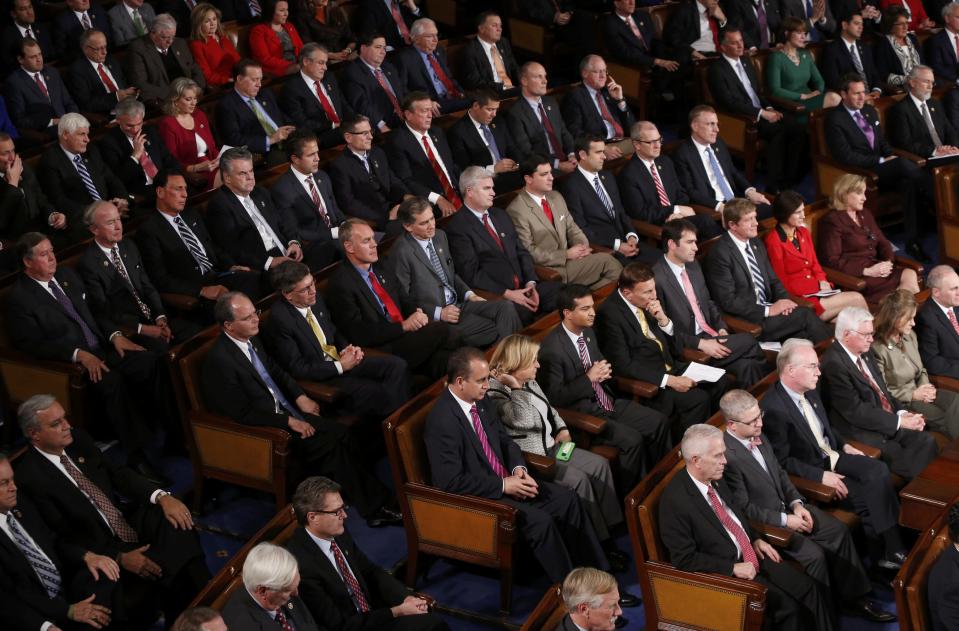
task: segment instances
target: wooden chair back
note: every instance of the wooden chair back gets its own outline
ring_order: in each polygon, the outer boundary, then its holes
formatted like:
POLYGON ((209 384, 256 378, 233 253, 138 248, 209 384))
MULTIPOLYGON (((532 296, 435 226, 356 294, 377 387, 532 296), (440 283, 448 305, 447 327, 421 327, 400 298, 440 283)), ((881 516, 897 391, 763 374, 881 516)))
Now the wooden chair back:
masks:
POLYGON ((562 598, 560 584, 553 584, 546 592, 540 601, 521 627, 519 631, 555 631, 558 627, 568 612, 562 598))
POLYGON ((933 627, 928 605, 927 592, 929 573, 940 555, 951 543, 945 512, 922 535, 914 546, 893 582, 893 588, 896 600, 900 631, 927 631, 933 627))

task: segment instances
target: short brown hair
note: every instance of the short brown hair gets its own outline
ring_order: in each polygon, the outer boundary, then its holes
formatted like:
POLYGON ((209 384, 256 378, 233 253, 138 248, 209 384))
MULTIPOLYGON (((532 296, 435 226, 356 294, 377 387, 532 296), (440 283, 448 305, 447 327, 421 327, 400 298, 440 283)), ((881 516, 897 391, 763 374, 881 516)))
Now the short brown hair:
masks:
POLYGON ((756 205, 748 199, 742 198, 735 198, 724 204, 722 214, 727 225, 731 223, 737 223, 750 213, 756 212, 756 205))
POLYGON ((648 281, 654 278, 654 271, 646 264, 638 261, 630 263, 624 267, 618 280, 618 285, 619 289, 631 289, 639 283, 648 281))

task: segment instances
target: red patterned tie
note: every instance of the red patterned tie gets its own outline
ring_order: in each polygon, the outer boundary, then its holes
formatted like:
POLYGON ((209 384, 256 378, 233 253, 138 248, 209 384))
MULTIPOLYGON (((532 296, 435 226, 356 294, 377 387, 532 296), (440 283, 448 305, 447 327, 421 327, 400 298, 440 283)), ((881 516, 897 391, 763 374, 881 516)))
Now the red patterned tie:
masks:
POLYGON ((681 272, 681 276, 684 292, 686 296, 694 315, 695 320, 702 330, 709 335, 714 336, 718 334, 716 330, 709 326, 703 315, 693 288, 685 268, 681 272))
POLYGON ((481 444, 482 450, 493 472, 498 476, 505 479, 509 474, 499 459, 490 446, 488 438, 480 419, 475 403, 470 409, 470 414, 474 430, 481 444))
MULTIPOLYGON (((496 243, 500 250, 505 252, 505 249, 501 239, 492 226, 490 221, 488 212, 483 214, 482 222, 487 231, 496 243)), ((519 280, 518 276, 513 274, 514 289, 519 288, 519 280)))
POLYGON ((386 310, 390 320, 395 323, 400 323, 403 319, 400 311, 396 304, 378 280, 371 267, 368 273, 369 280, 374 292, 382 303, 386 310))
POLYGON ((327 117, 334 128, 339 126, 341 121, 329 99, 325 95, 318 81, 314 81, 314 88, 321 105, 327 117))
POLYGON ((733 536, 740 547, 744 561, 750 563, 758 572, 759 568, 759 563, 755 552, 743 528, 735 521, 731 517, 721 503, 716 493, 711 486, 707 492, 707 497, 712 508, 722 524, 733 536))
POLYGON ((402 15, 398 2, 394 0, 390 4, 390 8, 393 19, 403 39, 405 44, 409 45, 411 42, 411 38, 409 30, 402 15))
POLYGON ((556 160, 563 161, 565 157, 562 153, 562 148, 555 133, 554 127, 548 117, 541 100, 538 105, 541 122, 545 130, 550 148, 556 160))
POLYGON ((671 205, 667 194, 658 173, 658 169, 654 161, 650 167, 650 172, 656 188, 659 200, 661 206, 668 207, 671 205))
POLYGON ((860 370, 870 386, 879 398, 883 409, 886 412, 893 412, 892 407, 888 399, 870 373, 861 357, 856 361, 860 370))
POLYGON ((327 228, 331 228, 331 222, 325 208, 314 182, 313 176, 307 176, 305 179, 310 189, 312 200, 316 207, 327 228))
POLYGON ((103 64, 97 64, 97 71, 108 93, 114 93, 117 91, 117 87, 107 74, 104 69, 103 64))
POLYGON ((949 308, 947 311, 948 317, 949 320, 957 334, 959 334, 959 321, 958 321, 953 308, 949 308))
MULTIPOLYGON (((614 407, 613 401, 603 387, 601 383, 597 382, 592 382, 592 386, 596 395, 597 402, 605 411, 609 412, 613 411, 614 407)), ((581 335, 578 339, 578 351, 584 370, 588 372, 592 364, 588 354, 585 338, 581 335)))
POLYGON ((277 609, 275 613, 275 620, 281 627, 283 631, 294 631, 293 626, 289 622, 281 609, 277 609))
POLYGON ((432 167, 443 189, 444 197, 458 209, 463 203, 459 195, 455 190, 432 150, 425 134, 422 138, 423 146, 432 167))
POLYGON ((381 69, 377 67, 374 71, 374 75, 381 87, 387 94, 395 113, 402 119, 403 117, 402 109, 394 91, 386 79, 381 69))
POLYGON ((158 169, 146 150, 144 150, 138 161, 145 173, 151 180, 157 176, 158 169))
POLYGON ((543 211, 550 224, 553 225, 554 219, 552 211, 550 206, 545 197, 543 197, 541 202, 543 211))
POLYGON ((458 90, 453 82, 444 71, 433 53, 428 53, 427 58, 434 72, 447 91, 447 96, 451 98, 462 98, 463 94, 458 90))
POLYGON ((616 120, 612 115, 606 103, 601 91, 596 91, 596 100, 601 112, 603 119, 613 127, 614 133, 614 137, 618 138, 622 138, 624 134, 622 126, 616 120))
POLYGON ((369 611, 370 607, 366 597, 355 576, 346 562, 344 555, 335 541, 331 541, 331 550, 334 556, 338 570, 349 589, 350 594, 358 611, 364 613, 369 611))
POLYGON ((120 540, 127 543, 134 543, 138 541, 137 534, 117 508, 96 484, 91 481, 85 474, 76 467, 66 454, 61 454, 60 461, 67 472, 73 479, 79 488, 105 517, 110 527, 120 540))
POLYGON ((39 73, 35 73, 34 78, 35 82, 46 99, 49 100, 49 93, 45 84, 41 78, 39 73))

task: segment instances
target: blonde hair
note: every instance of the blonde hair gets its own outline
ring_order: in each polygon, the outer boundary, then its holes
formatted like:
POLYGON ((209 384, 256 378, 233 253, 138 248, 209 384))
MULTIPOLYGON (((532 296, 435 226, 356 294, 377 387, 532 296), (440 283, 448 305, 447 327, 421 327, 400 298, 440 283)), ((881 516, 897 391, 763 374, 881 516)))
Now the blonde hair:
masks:
POLYGON ((202 88, 194 80, 187 77, 178 77, 171 82, 169 88, 168 95, 162 104, 162 108, 165 114, 175 117, 177 115, 175 102, 184 96, 188 90, 193 90, 198 100, 202 95, 202 88))
POLYGON ((205 19, 208 12, 213 11, 217 19, 217 30, 216 34, 221 41, 225 36, 225 32, 222 23, 222 12, 217 7, 210 3, 206 2, 201 2, 195 6, 191 12, 191 27, 190 40, 204 42, 206 37, 201 33, 202 23, 205 19))
POLYGON ((610 593, 618 587, 616 579, 609 573, 590 567, 579 567, 572 570, 567 576, 563 582, 561 591, 564 602, 568 610, 572 613, 581 603, 586 603, 592 608, 598 608, 602 603, 602 596, 610 593))
POLYGON ((512 334, 502 340, 496 348, 489 363, 491 371, 508 374, 531 365, 536 358, 540 345, 529 336, 518 334, 512 334))
POLYGON ((839 210, 845 210, 846 203, 845 198, 849 193, 857 191, 865 191, 866 187, 866 177, 859 175, 847 173, 839 177, 834 184, 832 194, 830 199, 830 203, 833 208, 839 210))

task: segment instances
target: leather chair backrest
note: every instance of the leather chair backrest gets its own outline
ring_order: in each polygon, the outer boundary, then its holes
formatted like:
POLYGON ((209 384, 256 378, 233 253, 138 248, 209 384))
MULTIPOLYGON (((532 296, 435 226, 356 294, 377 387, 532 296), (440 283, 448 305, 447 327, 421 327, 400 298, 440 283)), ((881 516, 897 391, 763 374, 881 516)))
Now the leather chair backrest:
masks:
POLYGON ((562 598, 560 585, 556 584, 549 588, 519 631, 553 631, 559 628, 560 623, 567 614, 567 610, 562 598))
POLYGON ((913 578, 906 586, 906 597, 909 604, 910 617, 916 625, 914 629, 932 629, 932 623, 928 605, 927 589, 929 574, 940 555, 951 544, 948 534, 948 528, 943 528, 932 540, 922 556, 913 578))
POLYGON ((404 482, 410 482, 430 485, 429 464, 423 439, 426 418, 432 408, 432 401, 414 408, 395 428, 395 438, 400 458, 400 468, 405 478, 404 482))
POLYGON ((659 503, 663 491, 675 475, 685 468, 685 462, 679 455, 678 448, 669 453, 626 499, 627 510, 632 512, 627 519, 635 520, 644 561, 653 561, 668 562, 668 554, 659 535, 658 519, 659 515, 659 503))
POLYGON ((678 3, 665 3, 660 5, 649 7, 645 7, 652 21, 655 31, 655 39, 660 40, 663 34, 665 25, 670 15, 678 3))
POLYGON ((215 335, 210 338, 195 338, 184 344, 178 361, 186 398, 186 402, 192 410, 201 411, 206 411, 207 409, 203 401, 200 386, 200 377, 203 364, 216 339, 215 335))

